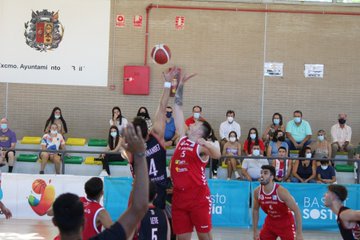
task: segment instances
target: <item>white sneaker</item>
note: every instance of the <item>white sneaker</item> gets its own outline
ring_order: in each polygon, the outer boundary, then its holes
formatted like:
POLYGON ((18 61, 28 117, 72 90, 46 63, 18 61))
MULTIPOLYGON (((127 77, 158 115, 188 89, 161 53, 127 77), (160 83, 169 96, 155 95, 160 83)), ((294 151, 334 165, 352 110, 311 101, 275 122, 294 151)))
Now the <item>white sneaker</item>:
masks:
POLYGON ((217 179, 217 175, 213 175, 212 178, 213 179, 217 179))
POLYGON ((103 169, 100 173, 99 176, 100 177, 104 177, 109 176, 107 172, 103 169))

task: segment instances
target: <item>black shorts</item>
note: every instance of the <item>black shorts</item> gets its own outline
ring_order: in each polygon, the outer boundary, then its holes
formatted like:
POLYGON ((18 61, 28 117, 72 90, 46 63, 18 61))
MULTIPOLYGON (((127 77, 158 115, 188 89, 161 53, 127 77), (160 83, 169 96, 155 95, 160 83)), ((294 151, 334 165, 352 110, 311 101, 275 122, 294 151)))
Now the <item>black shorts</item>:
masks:
POLYGON ((5 158, 8 163, 8 154, 9 152, 13 152, 15 157, 16 152, 15 151, 15 150, 7 150, 5 154, 5 158))

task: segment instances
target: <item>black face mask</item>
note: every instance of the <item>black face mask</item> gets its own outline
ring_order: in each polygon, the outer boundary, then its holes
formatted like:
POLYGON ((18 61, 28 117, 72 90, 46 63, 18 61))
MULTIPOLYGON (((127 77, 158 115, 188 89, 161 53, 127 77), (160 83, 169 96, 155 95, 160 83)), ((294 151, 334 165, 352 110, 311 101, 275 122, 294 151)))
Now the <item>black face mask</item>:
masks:
POLYGON ((148 117, 147 116, 147 114, 145 113, 139 113, 138 116, 144 118, 148 117))
POLYGON ((338 118, 338 122, 341 124, 345 124, 346 123, 346 119, 341 119, 343 118, 339 119, 338 118))
POLYGON ((285 137, 283 136, 279 137, 278 136, 278 141, 282 141, 281 142, 285 141, 285 137))

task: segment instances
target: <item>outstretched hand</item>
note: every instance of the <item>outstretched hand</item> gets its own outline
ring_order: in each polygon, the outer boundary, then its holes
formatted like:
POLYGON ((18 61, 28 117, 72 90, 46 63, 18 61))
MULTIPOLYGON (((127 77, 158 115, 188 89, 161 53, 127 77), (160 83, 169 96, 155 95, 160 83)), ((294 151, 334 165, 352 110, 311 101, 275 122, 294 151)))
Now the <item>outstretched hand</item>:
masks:
POLYGON ((194 73, 188 76, 185 74, 183 74, 180 80, 180 84, 184 84, 186 82, 190 79, 197 75, 197 73, 194 73))
POLYGON ((135 132, 135 126, 131 123, 128 123, 127 127, 125 129, 124 135, 126 144, 123 145, 125 145, 125 149, 133 154, 140 153, 144 153, 146 149, 145 142, 142 136, 140 127, 138 125, 135 132))
POLYGON ((163 75, 165 82, 171 82, 174 78, 179 72, 180 71, 178 67, 175 66, 171 68, 170 67, 169 71, 165 72, 167 73, 163 72, 163 75))

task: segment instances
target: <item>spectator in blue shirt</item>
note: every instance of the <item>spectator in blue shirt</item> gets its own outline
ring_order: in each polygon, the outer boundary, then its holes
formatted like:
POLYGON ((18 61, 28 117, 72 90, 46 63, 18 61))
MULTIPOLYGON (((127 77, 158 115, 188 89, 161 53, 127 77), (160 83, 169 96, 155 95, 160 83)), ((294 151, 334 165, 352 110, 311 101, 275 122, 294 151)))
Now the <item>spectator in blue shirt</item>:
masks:
POLYGON ((321 165, 317 167, 316 173, 317 175, 317 182, 320 183, 331 184, 336 182, 336 176, 335 171, 333 167, 329 165, 329 161, 326 159, 320 161, 321 165))
POLYGON ((293 112, 294 119, 288 122, 286 128, 286 137, 287 137, 286 141, 288 144, 290 150, 299 150, 308 145, 311 143, 312 131, 309 123, 306 121, 302 119, 302 112, 298 110, 297 110, 293 112))
POLYGON ((164 137, 165 143, 165 147, 174 146, 176 145, 178 139, 178 135, 176 131, 175 123, 174 122, 174 117, 173 119, 172 114, 173 112, 172 107, 168 106, 167 105, 166 112, 165 128, 164 137))

